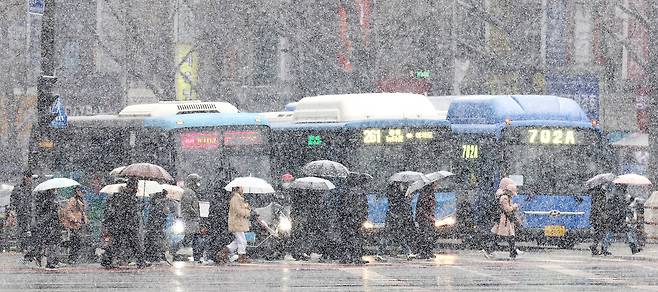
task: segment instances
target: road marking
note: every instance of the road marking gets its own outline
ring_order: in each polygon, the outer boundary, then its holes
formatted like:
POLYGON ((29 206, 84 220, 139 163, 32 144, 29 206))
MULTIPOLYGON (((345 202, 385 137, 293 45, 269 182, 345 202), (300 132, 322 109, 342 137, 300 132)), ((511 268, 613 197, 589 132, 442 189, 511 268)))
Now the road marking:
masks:
POLYGON ((558 265, 550 264, 540 265, 538 267, 551 271, 566 275, 571 276, 582 279, 588 279, 592 281, 605 283, 606 284, 612 284, 616 285, 626 283, 624 280, 617 278, 612 278, 612 276, 608 277, 604 276, 600 276, 595 274, 580 270, 577 270, 558 265))
POLYGON ((487 273, 481 272, 461 266, 452 266, 452 268, 466 272, 472 274, 482 277, 491 279, 502 282, 506 284, 518 284, 521 282, 511 280, 500 276, 495 276, 487 273))
POLYGON ((435 291, 435 289, 432 289, 420 287, 413 283, 407 280, 386 276, 374 271, 372 268, 365 267, 355 268, 351 268, 345 267, 343 268, 339 268, 339 270, 360 278, 363 282, 363 288, 367 291, 371 288, 378 290, 380 290, 375 287, 383 288, 384 287, 413 287, 413 291, 435 291))

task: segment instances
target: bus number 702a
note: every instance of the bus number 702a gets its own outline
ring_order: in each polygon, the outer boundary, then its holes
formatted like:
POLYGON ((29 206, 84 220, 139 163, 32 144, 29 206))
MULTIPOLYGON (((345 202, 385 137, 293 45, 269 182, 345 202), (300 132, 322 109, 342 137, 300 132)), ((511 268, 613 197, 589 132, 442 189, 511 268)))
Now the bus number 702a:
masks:
POLYGON ((528 129, 528 144, 553 144, 557 145, 572 144, 576 144, 575 134, 573 130, 551 129, 528 129))
POLYGON ((472 145, 462 145, 462 158, 467 159, 478 159, 479 157, 479 145, 474 145, 470 144, 472 145))

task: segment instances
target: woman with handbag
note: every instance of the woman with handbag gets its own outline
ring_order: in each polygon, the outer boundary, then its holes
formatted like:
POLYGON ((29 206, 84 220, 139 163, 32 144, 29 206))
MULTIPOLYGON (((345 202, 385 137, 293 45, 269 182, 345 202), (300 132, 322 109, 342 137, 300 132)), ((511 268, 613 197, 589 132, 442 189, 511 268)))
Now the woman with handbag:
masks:
POLYGON ((509 183, 502 188, 502 192, 497 192, 498 196, 498 200, 500 212, 499 221, 491 230, 497 236, 505 238, 509 244, 510 258, 515 259, 518 254, 515 245, 515 233, 517 226, 521 224, 515 214, 518 209, 518 205, 512 202, 512 197, 517 194, 517 186, 513 183, 509 183))

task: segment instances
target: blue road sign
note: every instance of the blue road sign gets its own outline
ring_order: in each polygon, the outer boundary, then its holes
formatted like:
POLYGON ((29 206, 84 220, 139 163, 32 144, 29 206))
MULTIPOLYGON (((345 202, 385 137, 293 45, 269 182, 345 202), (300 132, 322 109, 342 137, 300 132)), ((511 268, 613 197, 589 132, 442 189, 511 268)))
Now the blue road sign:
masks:
POLYGON ((45 8, 45 0, 28 0, 28 12, 32 14, 34 14, 43 15, 45 8))
POLYGON ((57 114, 57 117, 50 123, 51 127, 58 128, 66 128, 68 124, 67 121, 67 116, 66 112, 65 107, 60 96, 58 94, 55 101, 51 107, 51 113, 56 114, 57 114))

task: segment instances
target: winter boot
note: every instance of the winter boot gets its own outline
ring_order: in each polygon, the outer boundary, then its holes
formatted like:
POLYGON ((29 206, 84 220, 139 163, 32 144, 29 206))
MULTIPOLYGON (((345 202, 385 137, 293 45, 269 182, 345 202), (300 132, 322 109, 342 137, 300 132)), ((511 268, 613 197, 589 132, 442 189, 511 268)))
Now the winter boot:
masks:
POLYGON ((225 247, 221 249, 217 254, 215 261, 216 264, 224 264, 228 263, 230 251, 229 251, 228 247, 225 247))
POLYGON ((639 253, 640 250, 638 248, 636 244, 632 243, 630 243, 629 246, 633 255, 637 253, 639 253))
POLYGON ((241 264, 246 264, 251 263, 251 259, 246 255, 244 254, 242 254, 238 256, 237 262, 241 264))

